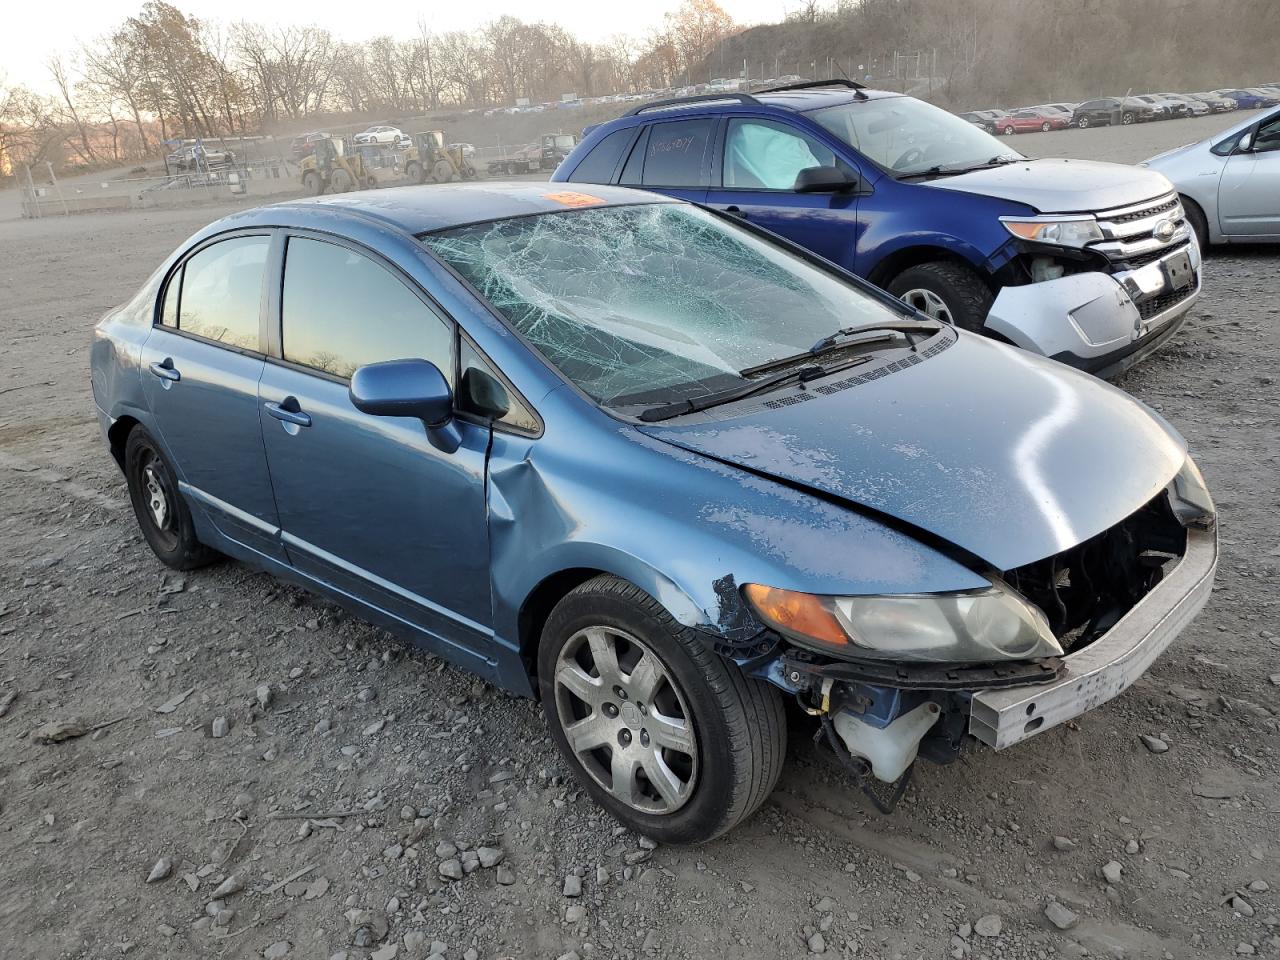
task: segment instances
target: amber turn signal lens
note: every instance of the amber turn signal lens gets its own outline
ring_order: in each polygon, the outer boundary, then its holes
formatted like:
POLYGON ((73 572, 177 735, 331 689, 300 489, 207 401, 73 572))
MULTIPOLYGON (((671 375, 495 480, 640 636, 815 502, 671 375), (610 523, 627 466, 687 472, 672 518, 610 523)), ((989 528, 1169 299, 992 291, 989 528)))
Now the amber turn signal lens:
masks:
POLYGON ((850 639, 833 614, 826 599, 813 595, 755 584, 747 584, 743 589, 747 599, 764 620, 784 633, 814 640, 829 645, 843 648, 850 644, 850 639))

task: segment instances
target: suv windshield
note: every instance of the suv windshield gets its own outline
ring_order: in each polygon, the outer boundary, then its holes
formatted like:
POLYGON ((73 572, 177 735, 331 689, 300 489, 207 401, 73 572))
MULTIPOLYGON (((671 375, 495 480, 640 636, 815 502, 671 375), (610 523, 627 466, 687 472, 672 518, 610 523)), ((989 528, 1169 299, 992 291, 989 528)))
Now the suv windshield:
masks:
POLYGON ((775 360, 807 352, 814 343, 844 326, 903 321, 904 317, 859 288, 754 234, 686 204, 661 203, 584 209, 478 224, 422 236, 423 244, 458 271, 561 373, 599 403, 616 406, 696 399, 748 382, 742 372, 775 360))
POLYGON ((882 167, 901 177, 928 172, 953 172, 984 165, 996 158, 1021 159, 1020 155, 974 125, 940 108, 909 97, 890 97, 848 103, 812 111, 808 115, 825 128, 882 167))

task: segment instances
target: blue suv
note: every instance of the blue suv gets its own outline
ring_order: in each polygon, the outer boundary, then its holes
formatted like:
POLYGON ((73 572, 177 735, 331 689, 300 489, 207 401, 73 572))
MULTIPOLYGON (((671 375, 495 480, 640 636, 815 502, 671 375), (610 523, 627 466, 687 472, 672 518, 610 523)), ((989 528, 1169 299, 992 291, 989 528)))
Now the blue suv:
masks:
POLYGON ((1174 334, 1200 293, 1200 252, 1175 191, 1163 175, 1124 165, 1073 160, 1026 158, 970 123, 930 104, 897 94, 868 90, 850 81, 822 81, 749 94, 719 94, 651 103, 591 129, 551 177, 556 181, 637 186, 699 203, 767 229, 886 289, 928 316, 1003 340, 1100 375, 1112 376, 1151 353, 1174 334))

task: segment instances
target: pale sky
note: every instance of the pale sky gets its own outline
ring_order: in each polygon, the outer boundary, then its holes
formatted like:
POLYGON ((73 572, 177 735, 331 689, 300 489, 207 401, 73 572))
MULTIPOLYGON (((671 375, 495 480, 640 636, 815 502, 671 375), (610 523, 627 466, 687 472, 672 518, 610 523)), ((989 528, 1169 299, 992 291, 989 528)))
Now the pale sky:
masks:
MULTIPOLYGON (((526 21, 556 22, 580 39, 596 43, 618 33, 643 36, 662 23, 664 13, 679 6, 679 0, 651 0, 639 3, 602 3, 597 0, 474 0, 417 7, 392 0, 370 3, 342 3, 324 0, 170 0, 178 9, 197 18, 227 22, 246 20, 269 24, 320 25, 344 41, 358 41, 385 34, 402 39, 417 35, 420 16, 434 32, 475 27, 507 13, 526 21)), ((5 13, 0 34, 0 77, 10 84, 22 84, 48 92, 50 84, 46 63, 52 52, 72 53, 80 44, 107 33, 139 10, 143 0, 73 0, 55 5, 21 2, 5 13)), ((719 0, 721 6, 741 25, 780 20, 799 0, 719 0)))

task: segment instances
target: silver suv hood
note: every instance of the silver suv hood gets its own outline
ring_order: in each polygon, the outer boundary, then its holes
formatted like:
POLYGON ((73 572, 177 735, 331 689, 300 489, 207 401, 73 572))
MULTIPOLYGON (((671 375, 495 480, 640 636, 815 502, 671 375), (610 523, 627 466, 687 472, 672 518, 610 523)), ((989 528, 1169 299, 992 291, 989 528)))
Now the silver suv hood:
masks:
POLYGON ((1081 160, 1055 159, 1021 161, 930 181, 927 186, 1001 198, 1026 205, 1041 213, 1069 213, 1098 211, 1138 203, 1165 195, 1173 190, 1171 183, 1162 174, 1142 168, 1120 164, 1081 160))

